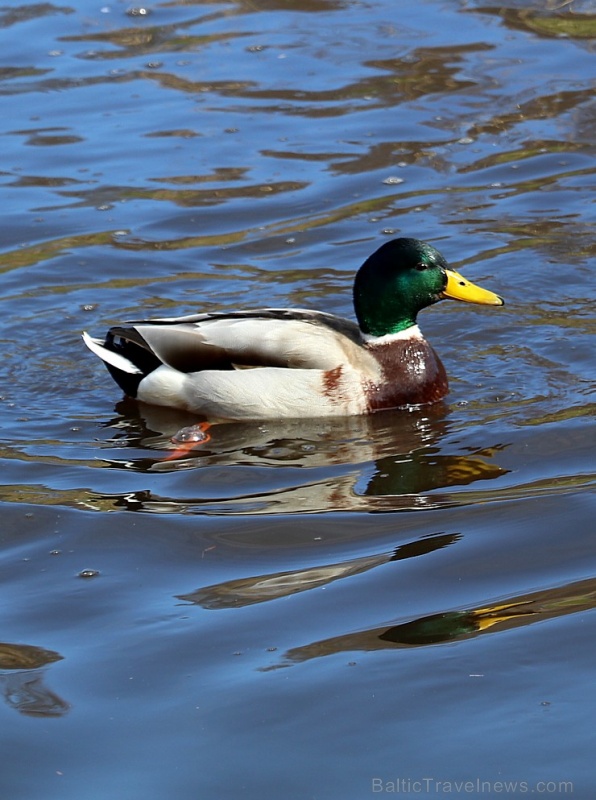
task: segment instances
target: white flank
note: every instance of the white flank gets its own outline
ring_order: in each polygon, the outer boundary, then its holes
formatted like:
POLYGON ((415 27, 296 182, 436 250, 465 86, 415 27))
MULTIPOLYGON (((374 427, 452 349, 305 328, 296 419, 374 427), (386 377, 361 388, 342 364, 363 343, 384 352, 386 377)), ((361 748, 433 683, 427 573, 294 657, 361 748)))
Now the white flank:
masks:
POLYGON ((350 370, 341 382, 339 403, 325 395, 325 372, 317 369, 292 369, 268 367, 230 371, 206 370, 201 372, 185 374, 163 365, 146 376, 140 383, 137 398, 151 404, 175 407, 210 417, 228 419, 268 419, 347 416, 364 413, 366 407, 360 375, 350 370))

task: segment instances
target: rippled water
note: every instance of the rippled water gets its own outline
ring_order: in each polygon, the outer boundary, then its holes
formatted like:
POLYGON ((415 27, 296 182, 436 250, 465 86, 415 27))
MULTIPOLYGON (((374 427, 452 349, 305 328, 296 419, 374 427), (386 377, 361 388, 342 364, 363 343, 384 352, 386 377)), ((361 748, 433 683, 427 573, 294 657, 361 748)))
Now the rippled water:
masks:
POLYGON ((2 470, 1 570, 5 610, 0 648, 2 795, 11 798, 361 798, 397 791, 408 797, 454 795, 495 796, 535 793, 591 799, 596 783, 593 749, 596 571, 594 480, 594 47, 596 8, 591 2, 545 2, 289 0, 166 2, 144 7, 84 2, 74 6, 45 3, 0 8, 2 184, 0 423, 2 470), (355 420, 214 425, 208 443, 174 459, 170 437, 192 418, 123 400, 99 362, 83 349, 79 335, 126 319, 259 305, 314 307, 351 317, 351 280, 363 259, 393 234, 432 240, 457 269, 506 298, 505 309, 476 309, 443 302, 420 320, 449 371, 452 394, 437 407, 355 420))

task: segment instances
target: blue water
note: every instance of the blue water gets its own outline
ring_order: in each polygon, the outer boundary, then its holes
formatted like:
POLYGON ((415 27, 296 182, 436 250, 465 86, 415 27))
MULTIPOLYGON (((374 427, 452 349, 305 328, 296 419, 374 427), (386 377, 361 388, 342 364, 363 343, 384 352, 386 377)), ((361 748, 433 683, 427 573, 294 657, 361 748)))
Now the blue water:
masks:
POLYGON ((567 795, 588 800, 594 793, 593 745, 596 576, 594 473, 593 88, 594 3, 367 2, 328 0, 262 1, 219 3, 12 5, 0 8, 1 249, 0 382, 2 636, 0 640, 1 796, 26 799, 317 798, 567 795), (262 305, 312 307, 351 317, 351 283, 357 266, 386 239, 401 234, 431 241, 466 276, 506 298, 503 310, 442 303, 421 315, 420 323, 447 367, 452 393, 436 407, 338 421, 263 422, 213 426, 210 442, 172 461, 170 437, 193 418, 127 401, 79 339, 123 320, 262 305))

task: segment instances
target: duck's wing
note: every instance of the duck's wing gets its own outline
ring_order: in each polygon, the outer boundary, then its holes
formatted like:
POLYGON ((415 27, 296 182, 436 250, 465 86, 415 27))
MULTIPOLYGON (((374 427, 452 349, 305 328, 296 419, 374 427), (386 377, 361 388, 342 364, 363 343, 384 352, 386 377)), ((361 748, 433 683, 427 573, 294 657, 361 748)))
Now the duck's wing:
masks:
MULTIPOLYGON (((134 322, 124 327, 111 327, 103 347, 131 362, 135 369, 145 374, 161 364, 165 364, 181 372, 188 373, 211 369, 230 369, 248 367, 277 367, 328 370, 353 359, 362 345, 361 331, 355 323, 327 313, 307 310, 261 309, 256 311, 207 314, 134 322)), ((93 351, 103 357, 96 347, 93 351)), ((120 363, 112 365, 122 368, 120 363)))

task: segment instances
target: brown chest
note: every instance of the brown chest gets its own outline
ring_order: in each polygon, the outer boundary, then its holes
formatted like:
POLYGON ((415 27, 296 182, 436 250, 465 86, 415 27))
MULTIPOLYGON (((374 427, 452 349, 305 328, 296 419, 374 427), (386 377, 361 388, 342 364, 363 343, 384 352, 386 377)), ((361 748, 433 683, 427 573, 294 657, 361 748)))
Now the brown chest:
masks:
POLYGON ((434 404, 448 393, 448 380, 443 364, 431 346, 423 339, 414 338, 376 347, 373 352, 381 367, 381 379, 376 383, 371 383, 367 390, 368 407, 371 412, 411 405, 434 404))

